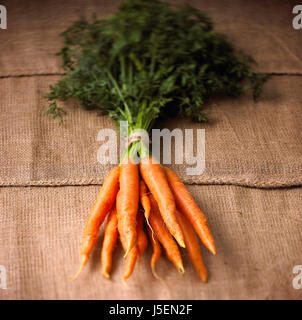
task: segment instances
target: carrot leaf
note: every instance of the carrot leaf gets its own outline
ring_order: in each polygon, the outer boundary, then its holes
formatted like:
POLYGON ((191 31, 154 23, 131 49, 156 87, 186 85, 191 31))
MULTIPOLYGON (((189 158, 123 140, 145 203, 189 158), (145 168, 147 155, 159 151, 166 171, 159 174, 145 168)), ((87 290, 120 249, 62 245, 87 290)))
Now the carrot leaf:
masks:
POLYGON ((101 20, 94 19, 90 21, 83 18, 73 24, 62 34, 64 45, 59 54, 62 58, 66 76, 51 87, 46 97, 51 103, 45 112, 62 121, 63 110, 55 105, 56 101, 64 101, 71 98, 79 100, 84 109, 96 109, 99 114, 106 114, 117 121, 128 120, 131 130, 138 126, 149 131, 154 121, 177 116, 189 117, 196 121, 207 121, 207 111, 205 105, 209 99, 217 95, 236 96, 248 90, 252 92, 254 99, 258 99, 264 83, 269 77, 265 74, 252 71, 253 59, 241 52, 237 51, 225 35, 214 31, 212 21, 208 15, 190 6, 176 6, 157 0, 125 0, 117 12, 101 20))

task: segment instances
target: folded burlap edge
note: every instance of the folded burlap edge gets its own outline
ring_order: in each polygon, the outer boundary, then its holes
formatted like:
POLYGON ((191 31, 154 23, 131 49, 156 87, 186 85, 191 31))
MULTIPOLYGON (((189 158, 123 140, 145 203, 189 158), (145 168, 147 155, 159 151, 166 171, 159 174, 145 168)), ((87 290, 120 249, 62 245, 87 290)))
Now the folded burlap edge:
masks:
MULTIPOLYGON (((231 185, 255 188, 270 189, 297 187, 302 186, 302 178, 282 179, 277 180, 275 179, 269 179, 265 180, 258 178, 251 179, 251 178, 229 177, 211 178, 207 177, 205 178, 201 177, 197 178, 196 177, 192 178, 187 177, 181 179, 185 184, 192 185, 231 185)), ((77 186, 98 185, 102 185, 104 178, 90 177, 92 178, 62 179, 45 180, 29 181, 27 182, 15 180, 4 181, 0 181, 0 187, 28 187, 43 186, 47 187, 64 186, 77 186)))

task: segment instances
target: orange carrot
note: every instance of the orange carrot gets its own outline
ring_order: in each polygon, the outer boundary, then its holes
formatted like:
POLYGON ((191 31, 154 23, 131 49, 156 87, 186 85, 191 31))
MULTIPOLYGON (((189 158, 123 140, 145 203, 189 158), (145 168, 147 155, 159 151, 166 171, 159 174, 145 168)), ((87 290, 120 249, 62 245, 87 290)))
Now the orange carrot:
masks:
POLYGON ((155 267, 156 263, 160 257, 161 255, 161 247, 159 242, 156 236, 151 230, 152 229, 148 228, 148 232, 150 240, 152 245, 153 251, 150 264, 151 264, 151 269, 153 274, 156 278, 160 278, 159 277, 156 272, 155 267))
POLYGON ((144 220, 145 220, 143 215, 142 212, 139 211, 137 215, 137 245, 139 257, 141 259, 142 256, 147 247, 148 243, 148 239, 144 231, 144 220))
POLYGON ((184 270, 181 256, 178 247, 176 243, 167 229, 162 218, 157 204, 153 196, 150 194, 151 208, 151 213, 149 219, 150 224, 157 238, 163 246, 165 250, 167 256, 169 260, 173 263, 180 273, 184 273, 184 270))
POLYGON ((185 247, 182 231, 177 221, 175 213, 175 203, 174 198, 167 181, 165 175, 164 171, 160 164, 155 162, 157 161, 151 157, 146 157, 141 160, 140 165, 140 171, 142 176, 144 180, 159 206, 160 213, 168 229, 173 236, 181 247, 185 247))
POLYGON ((102 249, 101 254, 101 271, 104 277, 109 279, 110 277, 110 273, 112 265, 112 257, 118 235, 117 222, 118 224, 117 219, 116 208, 114 207, 108 216, 105 231, 102 249))
POLYGON ((133 273, 137 258, 138 254, 138 249, 136 245, 130 250, 130 251, 126 258, 125 268, 123 276, 123 281, 124 281, 130 277, 132 273, 133 273))
MULTIPOLYGON (((130 277, 134 270, 138 254, 138 249, 136 244, 128 253, 126 257, 125 267, 124 271, 123 280, 124 281, 130 277)), ((127 250, 127 242, 125 238, 125 234, 123 232, 122 235, 119 231, 120 239, 121 243, 126 254, 127 250)), ((117 196, 117 203, 120 193, 120 191, 117 196)), ((120 230, 118 227, 118 231, 120 230)))
POLYGON ((199 241, 192 226, 189 221, 185 218, 185 216, 178 211, 176 211, 176 215, 179 223, 181 225, 185 240, 186 246, 190 259, 200 278, 204 284, 207 280, 207 270, 204 264, 204 262, 201 253, 199 243, 199 241))
POLYGON ((175 172, 168 168, 165 168, 165 173, 171 189, 175 198, 176 204, 180 211, 185 214, 185 215, 193 226, 195 230, 206 247, 214 254, 216 254, 216 251, 214 239, 208 225, 207 219, 203 213, 199 208, 193 198, 188 191, 185 186, 175 172))
POLYGON ((140 201, 144 209, 145 213, 145 218, 148 220, 150 213, 151 208, 150 201, 148 194, 148 191, 146 185, 143 180, 140 180, 140 201))
POLYGON ((88 260, 90 254, 97 241, 99 229, 105 218, 107 214, 111 209, 115 202, 116 197, 118 190, 119 185, 119 181, 120 167, 114 167, 110 171, 105 179, 100 191, 88 217, 85 227, 81 247, 80 258, 81 264, 79 270, 74 277, 74 279, 78 276, 83 268, 86 264, 88 260))
POLYGON ((124 163, 120 165, 120 188, 119 195, 116 202, 118 219, 118 229, 121 237, 125 243, 126 249, 125 257, 134 246, 136 242, 136 217, 138 209, 139 193, 139 178, 138 165, 134 164, 129 160, 128 163, 124 163))

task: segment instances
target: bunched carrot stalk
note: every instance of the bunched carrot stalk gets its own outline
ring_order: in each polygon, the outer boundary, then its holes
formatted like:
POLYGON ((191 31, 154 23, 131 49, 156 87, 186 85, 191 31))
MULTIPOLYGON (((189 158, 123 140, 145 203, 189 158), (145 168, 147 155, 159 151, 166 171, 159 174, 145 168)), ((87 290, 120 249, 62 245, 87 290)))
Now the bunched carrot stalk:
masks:
POLYGON ((199 208, 193 198, 188 191, 185 186, 175 172, 168 168, 165 168, 166 177, 167 177, 169 185, 173 193, 175 198, 176 204, 180 211, 185 214, 185 215, 193 226, 202 241, 207 248, 214 254, 216 254, 216 249, 214 239, 211 232, 206 218, 202 211, 199 208))
MULTIPOLYGON (((218 95, 236 96, 251 88, 255 100, 259 97, 264 82, 268 79, 267 75, 251 71, 253 59, 242 52, 238 52, 227 38, 214 30, 212 22, 208 15, 192 7, 173 6, 162 1, 136 0, 124 0, 117 13, 103 19, 90 22, 85 19, 76 22, 63 33, 64 45, 60 52, 66 75, 51 87, 46 97, 50 104, 44 112, 61 121, 64 111, 56 102, 71 99, 78 99, 84 109, 97 109, 102 115, 106 114, 118 123, 128 121, 128 137, 138 129, 150 132, 157 120, 168 119, 175 116, 189 117, 200 122, 207 120, 205 106, 208 100, 218 95)), ((138 154, 142 159, 140 166, 141 176, 155 199, 151 205, 151 214, 143 182, 141 184, 141 202, 145 211, 145 216, 162 244, 170 260, 183 272, 182 262, 176 242, 182 247, 189 246, 175 213, 176 206, 191 223, 204 244, 212 253, 216 253, 214 240, 204 215, 175 173, 168 169, 164 170, 158 163, 150 164, 152 160, 142 141, 129 139, 129 144, 121 162, 120 168, 115 168, 109 173, 87 220, 84 232, 80 255, 81 265, 78 274, 87 262, 90 253, 95 245, 100 227, 113 205, 120 183, 120 195, 116 202, 119 235, 127 257, 125 279, 131 274, 138 254, 140 241, 137 237, 136 222, 139 198, 139 171, 137 165, 126 164, 122 161, 138 154)))
POLYGON ((151 157, 146 157, 141 159, 140 166, 140 171, 142 176, 150 191, 154 197, 159 207, 160 213, 168 229, 173 236, 181 247, 185 247, 182 231, 177 221, 175 213, 175 203, 174 198, 169 186, 163 169, 159 163, 155 159, 151 157))
POLYGON ((118 222, 117 219, 116 208, 114 207, 108 216, 105 231, 101 254, 101 271, 104 277, 108 279, 110 278, 110 273, 112 265, 112 256, 114 251, 118 236, 118 230, 117 226, 118 222))
POLYGON ((175 266, 180 273, 184 273, 184 269, 182 259, 177 245, 167 229, 162 218, 157 204, 155 200, 151 194, 150 198, 151 202, 151 213, 149 219, 150 224, 157 238, 165 249, 166 254, 168 258, 175 266))
POLYGON ((180 225, 181 225, 183 232, 185 240, 186 246, 190 259, 200 278, 204 284, 207 280, 207 272, 201 253, 199 243, 199 241, 190 223, 185 217, 185 216, 178 211, 176 211, 176 215, 180 225))

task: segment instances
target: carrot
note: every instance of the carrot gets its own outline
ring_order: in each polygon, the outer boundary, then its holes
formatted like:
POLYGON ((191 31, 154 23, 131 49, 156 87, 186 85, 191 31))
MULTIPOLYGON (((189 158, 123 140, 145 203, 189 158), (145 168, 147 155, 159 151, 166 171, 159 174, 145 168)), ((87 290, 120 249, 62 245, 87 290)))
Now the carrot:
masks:
POLYGON ((145 213, 145 218, 148 220, 150 213, 151 208, 149 196, 148 198, 148 191, 145 182, 142 180, 140 180, 140 201, 144 209, 145 213))
POLYGON ((203 213, 199 208, 193 198, 188 191, 185 186, 175 172, 168 168, 165 169, 166 176, 170 187, 174 195, 176 204, 180 211, 185 214, 185 215, 193 226, 195 230, 206 247, 214 254, 216 254, 216 251, 214 239, 208 225, 207 219, 203 213))
POLYGON ((144 180, 159 206, 160 213, 168 229, 173 236, 181 247, 185 247, 182 231, 177 221, 175 213, 175 203, 174 198, 167 181, 165 175, 164 171, 160 164, 155 162, 157 161, 151 157, 146 157, 141 160, 140 165, 140 171, 142 176, 144 180))
MULTIPOLYGON (((135 245, 128 253, 126 257, 125 267, 124 271, 123 280, 124 281, 130 277, 133 272, 136 262, 138 254, 138 252, 137 245, 135 245)), ((119 228, 118 229, 120 236, 120 240, 122 245, 125 252, 126 253, 128 248, 126 239, 124 233, 120 233, 119 228)), ((120 195, 120 191, 117 196, 117 202, 120 195)))
POLYGON ((185 240, 186 246, 190 259, 200 278, 204 284, 207 280, 207 270, 204 264, 204 262, 201 253, 199 243, 199 241, 195 232, 192 226, 185 216, 178 211, 176 211, 176 214, 178 221, 182 228, 185 240))
POLYGON ((155 267, 156 263, 160 257, 161 255, 161 247, 159 242, 156 236, 151 230, 152 229, 148 228, 148 232, 151 243, 152 244, 153 252, 150 263, 152 272, 155 277, 155 278, 159 279, 159 277, 156 272, 155 267))
POLYGON ((98 237, 99 229, 105 218, 107 214, 111 209, 115 202, 117 191, 118 193, 120 168, 118 167, 114 167, 110 171, 105 179, 100 191, 95 202, 87 219, 85 227, 81 246, 80 257, 81 264, 79 270, 74 277, 74 279, 78 277, 83 268, 86 264, 88 260, 89 256, 95 245, 98 237))
POLYGON ((123 276, 123 281, 124 281, 130 277, 132 273, 133 273, 137 258, 138 254, 138 249, 136 245, 130 250, 130 251, 126 258, 125 268, 123 276))
POLYGON ((136 242, 136 217, 138 209, 139 193, 139 178, 138 165, 134 164, 129 160, 128 163, 124 163, 120 165, 120 188, 116 203, 117 208, 118 222, 118 229, 121 237, 122 237, 126 247, 126 250, 125 257, 134 246, 136 242))
POLYGON ((139 257, 141 259, 142 256, 148 245, 148 239, 144 231, 144 218, 143 214, 139 211, 137 215, 137 245, 139 257))
MULTIPOLYGON (((119 213, 117 210, 118 226, 118 231, 120 236, 120 240, 122 245, 125 252, 126 261, 125 266, 123 277, 123 281, 124 281, 130 277, 134 270, 138 254, 138 249, 136 243, 136 236, 137 232, 136 231, 137 226, 136 225, 136 221, 134 222, 135 236, 135 242, 131 249, 129 249, 129 243, 128 245, 129 239, 129 235, 127 231, 126 229, 125 231, 125 226, 123 218, 119 213)), ((119 202, 120 204, 121 191, 122 190, 120 190, 117 195, 116 200, 117 206, 119 202)))
POLYGON ((175 266, 180 273, 184 273, 184 269, 181 256, 178 247, 176 243, 167 229, 162 218, 157 204, 153 196, 150 194, 151 208, 151 213, 149 219, 150 224, 157 238, 164 248, 168 258, 175 266))
POLYGON ((108 279, 110 278, 110 273, 112 265, 112 257, 118 235, 117 222, 118 224, 117 219, 116 208, 114 207, 108 216, 107 221, 103 243, 101 254, 101 271, 104 277, 108 279))

